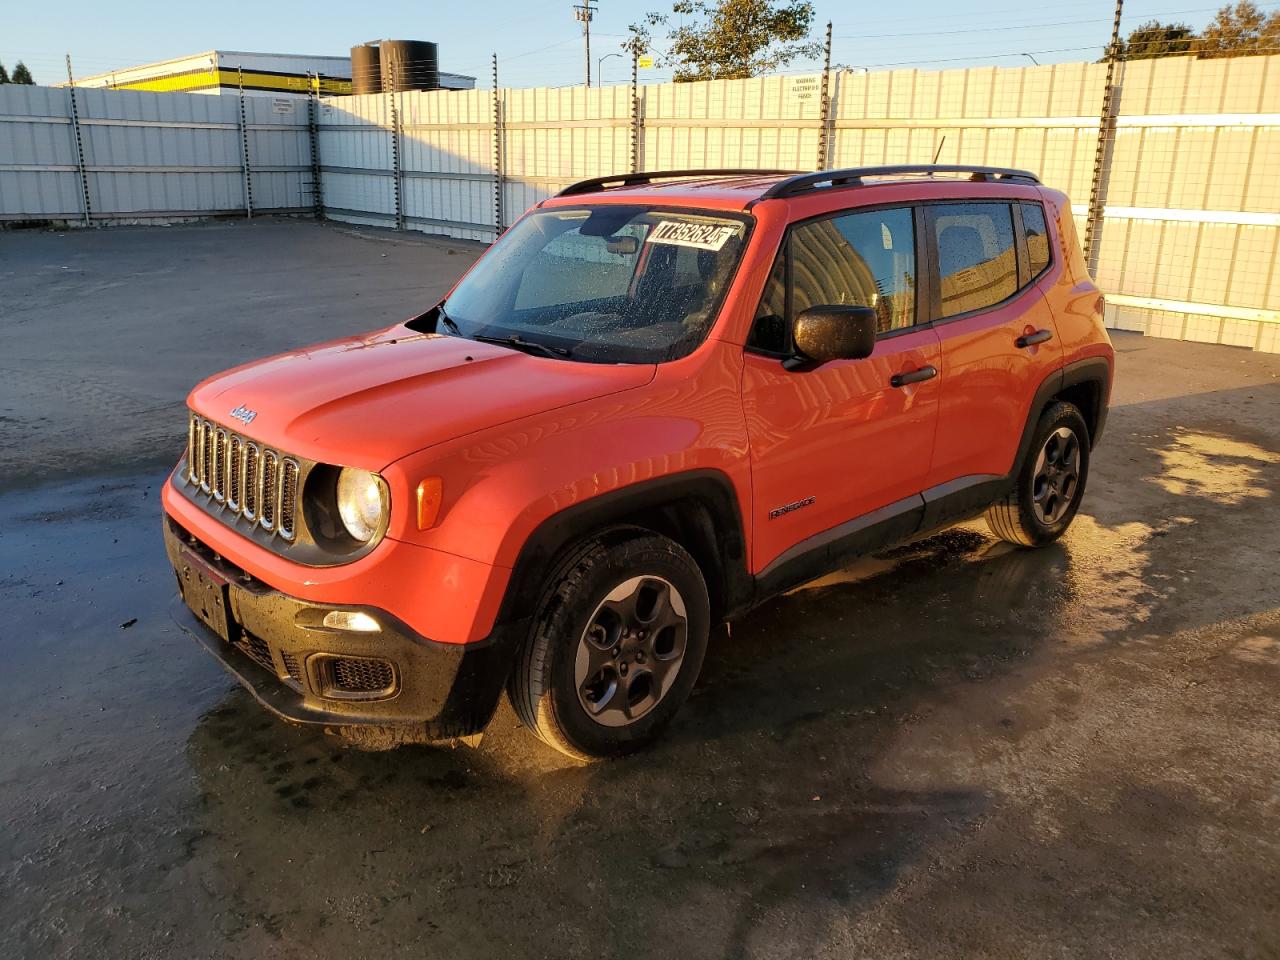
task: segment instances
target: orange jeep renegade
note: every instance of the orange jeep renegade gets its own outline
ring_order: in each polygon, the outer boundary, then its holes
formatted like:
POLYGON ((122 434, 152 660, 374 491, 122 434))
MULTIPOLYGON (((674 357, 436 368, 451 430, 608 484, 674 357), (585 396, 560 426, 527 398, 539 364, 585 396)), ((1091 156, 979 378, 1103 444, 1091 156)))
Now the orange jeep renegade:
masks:
POLYGON ((549 744, 579 759, 619 756, 656 738, 695 686, 713 626, 856 557, 984 513, 995 536, 1028 547, 1057 539, 1076 515, 1109 402, 1114 355, 1102 319, 1103 299, 1087 273, 1066 197, 1021 170, 930 165, 790 173, 732 170, 632 174, 579 182, 526 213, 435 307, 399 325, 237 367, 203 382, 190 394, 189 448, 164 487, 165 539, 183 601, 174 616, 273 713, 374 746, 465 736, 484 730, 505 687, 521 721, 549 744))

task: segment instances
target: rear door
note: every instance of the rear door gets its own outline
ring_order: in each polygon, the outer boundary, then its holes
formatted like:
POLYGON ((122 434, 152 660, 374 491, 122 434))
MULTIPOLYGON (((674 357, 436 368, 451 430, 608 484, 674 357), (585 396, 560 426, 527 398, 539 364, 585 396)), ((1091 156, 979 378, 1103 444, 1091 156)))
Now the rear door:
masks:
POLYGON ((938 433, 926 488, 950 483, 952 489, 1005 476, 1012 469, 1034 394, 1045 379, 1061 366, 1061 346, 1050 309, 1036 282, 1046 271, 1049 248, 1042 218, 1032 231, 1029 254, 1021 203, 1004 201, 935 202, 925 207, 929 252, 937 267, 930 284, 934 324, 942 343, 938 433))
POLYGON ((899 206, 849 211, 793 225, 765 290, 745 356, 743 394, 751 452, 753 487, 753 569, 759 573, 781 557, 833 545, 854 526, 898 522, 914 529, 919 498, 929 467, 938 410, 940 350, 936 333, 919 323, 917 278, 922 275, 918 245, 922 224, 918 207, 899 206), (830 362, 811 369, 786 369, 781 360, 791 353, 790 329, 796 315, 808 307, 826 304, 872 306, 879 314, 879 335, 871 358, 830 362))

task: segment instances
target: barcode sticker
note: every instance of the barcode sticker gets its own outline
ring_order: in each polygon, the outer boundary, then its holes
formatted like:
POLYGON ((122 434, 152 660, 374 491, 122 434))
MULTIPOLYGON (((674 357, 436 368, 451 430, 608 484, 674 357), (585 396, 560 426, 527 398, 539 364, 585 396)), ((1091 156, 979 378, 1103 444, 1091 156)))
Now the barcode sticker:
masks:
POLYGON ((737 226, 722 224, 710 224, 674 221, 660 221, 649 233, 646 242, 676 245, 714 251, 718 251, 739 231, 737 226))

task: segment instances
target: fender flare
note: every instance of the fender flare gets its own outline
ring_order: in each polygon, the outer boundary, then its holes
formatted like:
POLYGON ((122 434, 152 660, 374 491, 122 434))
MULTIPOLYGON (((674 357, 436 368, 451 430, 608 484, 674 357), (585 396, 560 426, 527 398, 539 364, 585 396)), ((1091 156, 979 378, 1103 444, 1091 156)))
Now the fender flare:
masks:
POLYGON ((1033 434, 1042 412, 1051 400, 1065 389, 1082 384, 1095 384, 1098 391, 1097 402, 1097 423, 1090 438, 1090 446, 1095 447, 1105 425, 1112 373, 1111 364, 1103 357, 1090 357, 1070 363, 1049 375, 1037 389, 1028 412, 1015 460, 1009 475, 1010 480, 1018 476, 1030 451, 1033 434))
POLYGON ((501 626, 524 625, 534 613, 550 570, 567 549, 591 535, 632 523, 637 516, 671 509, 700 511, 711 526, 701 532, 702 544, 683 544, 703 568, 713 600, 713 615, 722 619, 751 605, 752 580, 748 572, 745 530, 739 501, 729 476, 717 469, 696 469, 629 484, 576 503, 544 519, 526 539, 518 555, 495 621, 501 626), (714 570, 704 569, 709 561, 717 564, 714 570))

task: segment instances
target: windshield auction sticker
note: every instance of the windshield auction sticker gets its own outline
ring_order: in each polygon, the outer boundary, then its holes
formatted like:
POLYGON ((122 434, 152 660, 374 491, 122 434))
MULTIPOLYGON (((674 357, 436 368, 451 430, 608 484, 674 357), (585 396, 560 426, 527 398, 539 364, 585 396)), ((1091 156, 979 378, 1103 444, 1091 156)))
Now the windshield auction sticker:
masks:
POLYGON ((653 227, 645 241, 651 243, 661 243, 714 251, 720 251, 727 241, 737 234, 739 228, 733 225, 672 221, 660 221, 653 227))

